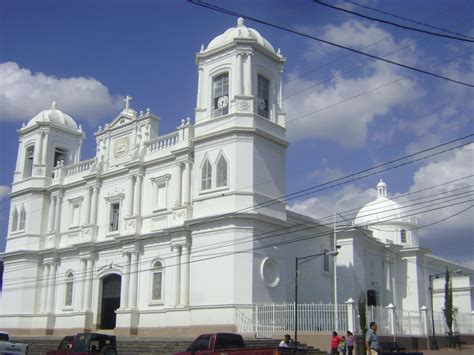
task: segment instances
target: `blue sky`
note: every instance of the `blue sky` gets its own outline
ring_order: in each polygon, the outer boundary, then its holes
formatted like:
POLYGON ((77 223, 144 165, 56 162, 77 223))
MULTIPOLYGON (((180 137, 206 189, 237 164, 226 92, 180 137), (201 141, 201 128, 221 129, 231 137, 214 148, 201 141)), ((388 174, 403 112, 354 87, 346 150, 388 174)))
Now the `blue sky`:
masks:
MULTIPOLYGON (((173 131, 183 117, 193 117, 196 99, 197 77, 194 55, 204 45, 236 23, 236 18, 190 4, 183 0, 127 1, 23 1, 3 0, 0 4, 0 228, 1 237, 0 249, 4 248, 9 205, 8 193, 17 154, 17 129, 54 100, 58 101, 58 107, 82 124, 87 136, 83 151, 83 160, 93 156, 95 147, 93 133, 97 127, 111 121, 123 106, 123 96, 133 95, 132 107, 138 111, 148 108, 161 117, 161 134, 173 131)), ((257 30, 287 57, 284 75, 289 146, 287 154, 287 193, 294 192, 473 133, 473 89, 369 59, 283 31, 246 20, 246 25, 257 30)), ((291 208, 323 219, 336 211, 352 219, 349 210, 361 207, 375 197, 375 184, 381 177, 385 180, 393 197, 401 196, 401 204, 408 206, 409 198, 402 195, 444 183, 435 193, 444 192, 446 197, 452 189, 464 188, 465 200, 456 200, 450 208, 435 203, 430 213, 427 208, 419 209, 420 225, 433 224, 420 230, 422 245, 433 250, 435 254, 474 266, 474 210, 461 211, 469 207, 473 178, 465 178, 473 173, 473 149, 471 145, 399 168, 290 201, 291 208)), ((317 5, 309 0, 277 1, 234 1, 212 0, 215 4, 287 27, 412 66, 425 69, 458 80, 474 84, 474 58, 471 43, 418 33, 362 19, 317 5)), ((366 5, 474 37, 474 2, 467 0, 363 1, 366 5)), ((340 1, 329 2, 373 16, 403 22, 340 1)), ((420 194, 413 194, 411 198, 416 201, 420 194)))

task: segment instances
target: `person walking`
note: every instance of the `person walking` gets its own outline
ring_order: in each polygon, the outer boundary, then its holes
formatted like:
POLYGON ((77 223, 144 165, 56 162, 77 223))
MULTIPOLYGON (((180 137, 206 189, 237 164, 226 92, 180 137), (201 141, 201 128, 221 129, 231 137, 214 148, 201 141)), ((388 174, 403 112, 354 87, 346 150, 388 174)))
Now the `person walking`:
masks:
POLYGON ((332 332, 331 345, 331 355, 339 355, 338 347, 341 340, 336 331, 334 331, 332 332))
POLYGON ((349 329, 347 332, 347 345, 348 355, 353 355, 354 345, 354 338, 353 334, 349 329))
POLYGON ((376 332, 378 327, 376 322, 372 322, 369 324, 369 328, 370 328, 367 332, 366 337, 366 341, 367 355, 378 355, 379 347, 379 345, 376 332))

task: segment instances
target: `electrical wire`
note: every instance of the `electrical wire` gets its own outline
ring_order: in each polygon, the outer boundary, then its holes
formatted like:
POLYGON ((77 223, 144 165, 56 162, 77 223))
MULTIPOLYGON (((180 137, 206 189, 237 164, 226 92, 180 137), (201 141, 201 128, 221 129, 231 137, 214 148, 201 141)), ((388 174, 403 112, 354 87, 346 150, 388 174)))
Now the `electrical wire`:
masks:
POLYGON ((378 9, 352 1, 348 0, 343 0, 347 3, 366 9, 396 18, 409 22, 420 25, 424 26, 444 32, 463 37, 471 39, 474 39, 474 37, 473 37, 463 34, 455 32, 425 23, 404 17, 378 9))
POLYGON ((318 41, 319 42, 323 43, 349 51, 374 59, 388 63, 397 66, 420 73, 469 87, 473 88, 474 84, 464 82, 447 77, 419 68, 411 66, 398 62, 390 60, 355 49, 330 41, 298 31, 279 25, 237 12, 233 11, 214 5, 206 3, 201 0, 188 0, 190 3, 213 10, 219 12, 238 17, 242 17, 255 22, 281 30, 318 41))
POLYGON ((373 17, 356 12, 343 8, 326 3, 320 0, 313 0, 314 3, 340 11, 361 17, 362 18, 383 23, 408 30, 422 33, 427 34, 433 36, 441 37, 460 41, 473 43, 474 41, 473 39, 463 38, 455 36, 447 35, 443 34, 416 28, 402 25, 389 21, 373 17))

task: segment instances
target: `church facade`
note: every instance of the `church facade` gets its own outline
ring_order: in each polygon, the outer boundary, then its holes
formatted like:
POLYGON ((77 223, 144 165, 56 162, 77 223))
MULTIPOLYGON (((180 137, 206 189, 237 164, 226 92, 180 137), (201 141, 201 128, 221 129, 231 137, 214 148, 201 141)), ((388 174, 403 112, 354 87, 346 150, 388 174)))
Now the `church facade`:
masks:
MULTIPOLYGON (((236 309, 241 305, 294 302, 295 258, 315 254, 322 254, 312 265, 312 278, 298 280, 304 291, 299 302, 332 302, 332 258, 323 254, 334 249, 334 229, 309 217, 287 210, 285 198, 285 156, 287 145, 281 75, 286 58, 256 31, 247 27, 240 18, 237 25, 214 39, 195 56, 198 69, 197 98, 194 121, 183 119, 174 132, 160 136, 160 118, 149 111, 135 111, 127 95, 124 109, 109 123, 95 132, 96 154, 92 159, 81 160, 81 147, 86 135, 72 118, 55 105, 35 116, 19 130, 19 149, 11 195, 11 209, 6 249, 2 255, 5 267, 0 319, 0 328, 15 334, 60 334, 86 330, 113 329, 116 334, 175 335, 217 330, 236 331, 236 309)), ((419 248, 412 221, 390 222, 391 234, 379 236, 361 210, 355 228, 337 234, 337 244, 341 245, 337 262, 340 301, 358 297, 360 290, 371 294, 375 303, 412 309, 427 305, 427 274, 406 261, 410 258, 445 265, 449 262, 427 256, 427 251, 419 248)), ((471 307, 472 281, 468 276, 462 288, 466 307, 471 307)), ((386 186, 381 185, 381 197, 386 198, 386 186)))

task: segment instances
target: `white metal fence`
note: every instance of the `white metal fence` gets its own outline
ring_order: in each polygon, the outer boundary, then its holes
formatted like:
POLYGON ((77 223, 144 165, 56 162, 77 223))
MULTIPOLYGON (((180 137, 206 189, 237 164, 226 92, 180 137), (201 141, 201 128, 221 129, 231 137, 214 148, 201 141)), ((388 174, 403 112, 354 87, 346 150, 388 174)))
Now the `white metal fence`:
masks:
MULTIPOLYGON (((256 304, 252 305, 243 305, 236 308, 236 323, 238 331, 244 333, 252 333, 261 338, 268 338, 275 334, 279 334, 294 331, 295 310, 294 304, 256 304)), ((354 331, 359 331, 359 316, 354 301, 337 305, 338 325, 335 326, 334 304, 298 304, 298 333, 328 333, 334 330, 343 331, 350 329, 354 331)), ((379 333, 386 335, 416 335, 420 336, 432 334, 431 314, 427 308, 423 307, 419 311, 397 310, 392 306, 385 307, 381 306, 372 306, 366 308, 367 322, 376 321, 379 326, 379 333)), ((464 334, 474 334, 474 315, 455 312, 454 317, 454 331, 464 334)), ((434 312, 435 330, 437 335, 444 335, 447 329, 443 312, 434 312)))

